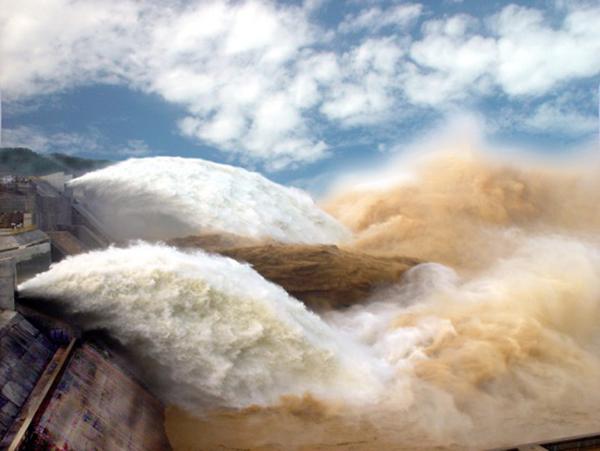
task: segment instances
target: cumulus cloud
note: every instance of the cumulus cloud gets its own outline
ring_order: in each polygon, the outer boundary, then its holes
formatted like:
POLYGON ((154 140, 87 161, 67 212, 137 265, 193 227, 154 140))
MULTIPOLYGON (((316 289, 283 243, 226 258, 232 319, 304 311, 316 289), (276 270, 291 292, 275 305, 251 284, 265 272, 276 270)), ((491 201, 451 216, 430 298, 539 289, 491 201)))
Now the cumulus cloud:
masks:
POLYGON ((17 98, 54 92, 80 84, 99 81, 116 82, 124 77, 131 61, 127 51, 136 37, 141 12, 133 2, 111 0, 93 1, 48 0, 41 4, 34 0, 11 1, 0 0, 0 32, 2 69, 0 79, 5 99, 17 98))
MULTIPOLYGON (((354 3, 334 26, 325 27, 316 15, 328 2, 311 0, 298 5, 262 0, 157 1, 153 0, 47 0, 42 4, 34 0, 0 0, 1 83, 5 100, 18 101, 93 83, 122 84, 182 106, 186 112, 177 125, 183 135, 226 152, 239 160, 277 170, 317 161, 331 154, 333 146, 321 132, 394 123, 412 108, 444 110, 450 106, 506 93, 510 101, 544 96, 561 84, 600 74, 600 8, 583 4, 561 6, 559 20, 546 11, 509 4, 488 17, 476 17, 465 14, 435 17, 430 9, 417 3, 384 4, 369 2, 354 3)), ((531 119, 532 126, 553 123, 546 118, 562 114, 565 123, 584 123, 563 108, 539 107, 531 119)), ((125 146, 132 152, 146 152, 141 146, 125 146)))
POLYGON ((91 130, 84 134, 67 132, 45 133, 40 129, 35 127, 20 126, 13 128, 7 128, 2 130, 2 147, 26 147, 41 153, 58 152, 69 153, 92 152, 98 152, 102 148, 101 143, 103 138, 96 130, 91 130))
POLYGON ((424 37, 419 41, 413 43, 410 50, 411 60, 418 64, 408 66, 405 82, 406 93, 413 102, 433 105, 442 103, 468 95, 478 84, 481 88, 485 76, 493 67, 497 58, 495 39, 469 33, 469 29, 476 26, 477 20, 469 15, 458 15, 448 19, 430 21, 424 24, 424 37))
POLYGON ((344 125, 352 125, 377 122, 381 120, 384 115, 392 110, 398 89, 397 77, 399 66, 404 52, 399 42, 392 36, 383 38, 369 39, 340 56, 340 72, 336 83, 331 84, 320 109, 323 114, 331 120, 337 121, 344 125))
POLYGON ((401 28, 406 27, 414 22, 421 14, 423 9, 422 5, 408 3, 382 8, 377 6, 366 9, 354 14, 349 14, 340 24, 338 28, 340 32, 345 33, 363 31, 361 30, 378 31, 387 27, 396 27, 401 28))
POLYGON ((138 157, 145 156, 151 153, 151 150, 147 144, 143 140, 137 139, 127 140, 127 145, 124 147, 118 150, 118 153, 130 157, 138 157))
POLYGON ((460 14, 445 19, 428 21, 423 26, 424 37, 412 44, 410 54, 416 65, 409 67, 405 90, 412 101, 435 105, 495 88, 513 97, 543 95, 559 84, 570 80, 592 76, 600 72, 600 30, 597 26, 600 21, 600 8, 584 6, 567 10, 566 15, 558 26, 553 26, 541 10, 514 5, 509 5, 483 23, 478 19, 460 14))
POLYGON ((497 81, 506 93, 513 95, 527 95, 544 93, 557 84, 566 80, 591 76, 600 72, 600 7, 586 7, 570 10, 559 27, 554 28, 548 24, 540 10, 511 5, 504 8, 495 19, 495 30, 498 35, 497 44, 498 48, 497 81))
POLYGON ((150 147, 141 139, 130 139, 123 145, 110 144, 108 138, 96 129, 90 128, 83 132, 47 132, 38 127, 26 126, 2 129, 2 147, 25 147, 41 153, 48 153, 57 152, 69 154, 78 154, 82 153, 93 154, 115 154, 127 157, 142 157, 153 153, 150 147))
POLYGON ((598 118, 581 112, 571 106, 565 105, 558 102, 549 101, 542 104, 535 109, 533 114, 524 118, 522 125, 535 131, 540 132, 552 131, 572 135, 591 133, 597 130, 598 126, 598 118))

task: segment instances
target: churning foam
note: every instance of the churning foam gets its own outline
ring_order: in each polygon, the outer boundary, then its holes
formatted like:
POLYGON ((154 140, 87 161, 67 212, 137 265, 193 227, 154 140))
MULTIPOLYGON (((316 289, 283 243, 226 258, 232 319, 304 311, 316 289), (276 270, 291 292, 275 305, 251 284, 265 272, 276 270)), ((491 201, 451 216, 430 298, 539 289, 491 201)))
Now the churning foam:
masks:
POLYGON ((319 449, 347 449, 351 440, 355 449, 429 449, 440 447, 481 449, 597 431, 600 414, 600 192, 600 179, 590 170, 513 167, 466 153, 444 154, 417 166, 414 176, 376 189, 351 189, 326 202, 328 211, 354 231, 354 237, 343 245, 369 252, 414 256, 431 262, 408 270, 402 284, 380 290, 362 305, 316 317, 281 289, 265 281, 250 268, 227 259, 201 253, 185 254, 167 247, 139 244, 127 249, 110 249, 70 258, 19 287, 24 293, 53 299, 87 328, 105 328, 148 364, 166 398, 194 412, 209 405, 236 407, 269 403, 270 408, 215 414, 193 421, 188 440, 181 430, 176 438, 181 448, 260 447, 319 449), (319 401, 307 407, 276 402, 280 395, 299 395, 309 391, 319 401))
POLYGON ((377 293, 370 303, 324 314, 323 320, 339 335, 345 335, 349 341, 368 349, 369 357, 364 364, 386 365, 394 375, 380 380, 381 388, 373 391, 370 397, 341 409, 330 400, 290 402, 286 399, 268 410, 244 410, 237 413, 215 413, 195 420, 175 410, 168 412, 167 429, 177 449, 218 449, 222 447, 292 449, 414 450, 419 449, 484 449, 596 432, 600 413, 600 328, 600 248, 596 244, 565 236, 554 235, 527 239, 509 256, 475 275, 461 276, 448 267, 437 264, 424 264, 409 270, 403 284, 377 293))
POLYGON ((250 267, 228 258, 198 252, 187 254, 165 246, 141 243, 125 249, 112 248, 68 258, 20 286, 19 290, 26 295, 47 298, 87 330, 102 329, 120 341, 155 378, 152 382, 169 401, 196 410, 205 405, 241 406, 274 402, 282 394, 300 394, 309 391, 326 397, 347 392, 361 399, 361 393, 369 393, 375 386, 374 367, 362 347, 346 341, 300 302, 292 298, 281 288, 265 280, 250 267))
POLYGON ((259 174, 235 167, 196 159, 172 157, 156 157, 154 158, 132 159, 84 175, 70 182, 77 200, 86 206, 103 225, 105 230, 116 240, 135 239, 166 239, 208 232, 225 232, 256 238, 270 238, 285 242, 312 243, 335 243, 349 236, 347 230, 315 205, 309 195, 297 189, 282 186, 268 180, 259 174))
MULTIPOLYGON (((596 325, 600 314, 600 249, 596 244, 563 236, 529 238, 511 255, 474 276, 461 276, 448 267, 428 263, 409 270, 403 284, 377 293, 369 303, 319 317, 245 265, 223 257, 200 253, 187 254, 168 247, 141 243, 125 249, 109 249, 69 258, 18 287, 24 295, 43 296, 86 329, 103 329, 119 340, 154 377, 150 382, 167 401, 199 413, 215 407, 244 407, 252 404, 277 405, 280 396, 312 394, 324 409, 314 420, 303 420, 303 407, 295 406, 291 417, 277 410, 266 418, 287 430, 284 444, 312 445, 311 439, 336 442, 366 427, 380 446, 391 443, 412 448, 458 444, 458 448, 494 446, 591 431, 600 412, 600 331, 596 325), (329 424, 329 405, 346 406, 335 411, 337 428, 324 434, 320 424, 329 424), (325 435, 311 436, 315 428, 325 435)), ((233 423, 203 431, 191 441, 215 439, 214 445, 235 438, 234 430, 243 419, 255 428, 259 411, 241 412, 242 420, 230 412, 223 421, 233 423)), ((272 427, 265 427, 265 435, 253 435, 250 442, 232 442, 231 446, 262 446, 273 440, 272 427)))

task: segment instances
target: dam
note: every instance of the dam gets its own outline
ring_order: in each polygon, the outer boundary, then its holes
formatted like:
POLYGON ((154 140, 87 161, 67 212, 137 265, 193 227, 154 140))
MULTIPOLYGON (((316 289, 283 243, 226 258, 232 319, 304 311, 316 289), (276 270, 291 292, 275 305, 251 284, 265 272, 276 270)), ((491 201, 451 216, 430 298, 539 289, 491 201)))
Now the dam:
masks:
POLYGON ((83 208, 75 203, 64 183, 68 179, 58 173, 49 178, 35 178, 2 176, 0 186, 0 449, 15 450, 43 450, 47 449, 160 450, 170 449, 164 430, 164 406, 142 383, 126 360, 115 353, 113 347, 98 337, 85 336, 69 324, 40 312, 18 299, 16 285, 47 269, 51 263, 67 256, 108 245, 110 241, 99 228, 97 222, 83 208))

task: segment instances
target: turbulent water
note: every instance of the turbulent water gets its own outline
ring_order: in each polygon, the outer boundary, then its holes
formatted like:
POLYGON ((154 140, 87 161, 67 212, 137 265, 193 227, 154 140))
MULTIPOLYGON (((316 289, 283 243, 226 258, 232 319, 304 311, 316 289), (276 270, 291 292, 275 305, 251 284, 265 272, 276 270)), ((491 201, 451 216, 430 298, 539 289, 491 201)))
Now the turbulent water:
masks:
POLYGON ((247 266, 222 257, 200 253, 185 253, 165 246, 140 243, 125 249, 110 249, 70 258, 19 287, 24 294, 44 297, 89 329, 104 328, 149 365, 155 389, 169 401, 194 415, 171 409, 166 418, 171 442, 180 449, 258 448, 263 449, 479 449, 591 432, 600 428, 600 212, 600 181, 592 169, 514 166, 470 154, 439 154, 415 165, 412 177, 374 189, 349 188, 325 201, 326 209, 355 233, 344 246, 372 253, 415 256, 429 262, 408 270, 401 284, 381 289, 360 305, 318 316, 247 266))
POLYGON ((209 232, 227 232, 254 238, 269 238, 285 242, 312 243, 335 243, 349 236, 347 230, 321 210, 315 206, 311 198, 301 191, 273 183, 259 174, 235 167, 201 160, 170 157, 132 159, 83 175, 70 183, 76 197, 103 225, 108 234, 117 240, 136 239, 166 239, 209 232))
POLYGON ((463 269, 483 269, 500 258, 510 255, 528 236, 542 236, 555 233, 594 239, 600 235, 600 167, 596 159, 577 164, 564 164, 560 167, 521 162, 514 154, 517 164, 510 164, 475 151, 452 149, 452 151, 442 151, 403 163, 401 170, 411 175, 405 181, 380 187, 345 187, 325 201, 325 209, 354 231, 351 247, 369 252, 397 255, 409 255, 463 269))
POLYGON ((139 243, 125 249, 113 248, 72 257, 53 266, 51 270, 28 281, 20 287, 21 293, 56 300, 64 315, 72 318, 88 330, 105 330, 129 349, 154 377, 154 384, 169 400, 192 409, 207 405, 244 406, 274 402, 283 394, 301 394, 307 390, 324 395, 342 394, 346 391, 368 392, 376 377, 368 355, 361 346, 346 340, 278 286, 268 282, 249 267, 230 259, 198 252, 186 254, 165 246, 139 243))

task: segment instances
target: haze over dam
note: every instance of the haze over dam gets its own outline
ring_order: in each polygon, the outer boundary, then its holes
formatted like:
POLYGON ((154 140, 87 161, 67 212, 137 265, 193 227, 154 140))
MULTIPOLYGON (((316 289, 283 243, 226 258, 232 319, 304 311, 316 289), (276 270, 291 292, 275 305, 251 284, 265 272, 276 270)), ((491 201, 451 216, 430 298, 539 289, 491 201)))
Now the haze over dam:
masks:
MULTIPOLYGON (((402 164, 402 171, 412 174, 381 186, 365 183, 339 189, 322 203, 331 216, 327 227, 352 231, 352 236, 336 242, 346 252, 391 257, 413 257, 423 262, 405 272, 399 282, 376 285, 350 308, 310 310, 246 264, 213 253, 141 242, 72 257, 19 287, 23 295, 50 299, 54 308, 86 329, 102 329, 125 346, 148 376, 148 383, 168 404, 166 427, 174 449, 217 449, 222 446, 255 449, 478 449, 595 431, 600 402, 596 387, 600 372, 600 337, 596 323, 600 313, 600 252, 597 179, 590 168, 576 165, 560 168, 520 162, 518 168, 483 153, 454 149, 402 164)), ((265 232, 245 238, 257 255, 274 247, 274 237, 265 232)), ((144 191, 131 191, 127 203, 134 205, 139 195, 150 211, 159 208, 144 191)), ((235 202, 222 202, 219 218, 235 217, 235 202)), ((197 234, 230 232, 228 223, 197 230, 197 234)), ((338 284, 351 283, 353 272, 341 268, 338 284)), ((151 160, 129 160, 129 166, 153 164, 151 160)), ((216 204, 200 190, 194 195, 211 205, 216 204)), ((117 184, 130 183, 116 168, 117 184)), ((288 253, 305 247, 280 244, 288 253)), ((154 232, 162 227, 157 218, 150 226, 154 232)), ((271 209, 269 222, 283 214, 271 209)), ((175 185, 170 197, 180 196, 175 185)), ((290 234, 287 243, 300 240, 290 234)))

